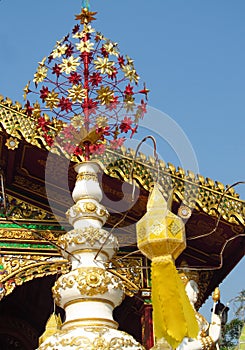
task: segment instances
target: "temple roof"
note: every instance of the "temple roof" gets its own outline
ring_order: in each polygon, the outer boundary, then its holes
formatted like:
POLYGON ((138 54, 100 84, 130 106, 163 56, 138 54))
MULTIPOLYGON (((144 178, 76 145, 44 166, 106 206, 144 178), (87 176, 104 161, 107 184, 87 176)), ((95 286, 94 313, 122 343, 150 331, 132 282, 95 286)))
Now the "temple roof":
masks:
MULTIPOLYGON (((223 219, 231 223, 245 224, 245 201, 240 199, 238 193, 236 193, 233 187, 226 186, 220 182, 208 178, 204 178, 203 176, 181 168, 177 168, 171 163, 166 164, 160 160, 160 171, 163 176, 158 179, 166 190, 166 185, 164 177, 171 177, 172 182, 171 186, 175 188, 174 194, 178 200, 192 208, 201 209, 206 213, 210 215, 221 215, 223 219), (192 186, 192 195, 184 197, 183 190, 183 186, 188 188, 188 192, 192 186), (221 205, 220 200, 226 201, 226 205, 221 205)), ((16 146, 11 145, 11 143, 7 145, 8 149, 13 149, 18 148, 18 141, 22 140, 27 143, 47 151, 53 151, 35 127, 35 120, 26 115, 25 110, 19 102, 14 103, 8 98, 3 98, 0 94, 0 122, 5 133, 13 137, 6 137, 6 140, 12 140, 12 144, 15 143, 12 138, 16 139, 16 146)), ((112 177, 122 177, 125 182, 130 182, 128 171, 130 167, 130 163, 135 155, 135 150, 122 147, 120 151, 107 151, 106 155, 99 155, 103 162, 103 156, 107 164, 109 156, 111 165, 105 172, 112 177)), ((149 190, 153 181, 157 178, 157 169, 156 160, 141 153, 136 157, 136 162, 133 176, 145 190, 149 190)), ((169 189, 166 192, 168 197, 169 189)))
MULTIPOLYGON (((218 182, 194 173, 160 161, 158 181, 163 187, 166 197, 172 196, 172 211, 182 217, 186 224, 187 247, 176 261, 178 267, 187 267, 199 270, 202 287, 199 304, 201 305, 214 289, 229 273, 244 255, 245 203, 234 190, 218 182)), ((2 127, 0 135, 1 145, 1 152, 0 165, 5 175, 6 191, 9 198, 14 198, 19 204, 19 218, 13 211, 13 216, 17 221, 21 218, 22 222, 48 225, 53 239, 68 226, 65 217, 65 212, 72 203, 70 193, 74 186, 76 174, 73 169, 73 163, 66 159, 61 155, 54 154, 50 161, 50 148, 34 126, 34 120, 27 116, 20 103, 13 103, 9 98, 0 100, 0 120, 2 127), (45 170, 48 158, 49 170, 52 175, 48 180, 48 197, 47 194, 47 170, 45 183, 45 170), (31 216, 21 217, 20 213, 26 213, 29 205, 31 216)), ((104 194, 102 202, 108 209, 110 213, 110 218, 107 224, 108 228, 113 227, 122 217, 126 213, 123 221, 115 231, 120 243, 121 251, 128 252, 136 251, 135 224, 145 212, 148 195, 153 182, 157 180, 158 171, 155 159, 140 153, 136 158, 132 175, 137 185, 137 200, 132 204, 132 186, 130 176, 131 168, 135 155, 135 151, 123 147, 118 151, 108 151, 99 158, 103 162, 103 158, 107 165, 100 179, 104 194), (119 201, 121 206, 116 206, 119 201)), ((57 255, 56 250, 52 247, 51 255, 57 255)))

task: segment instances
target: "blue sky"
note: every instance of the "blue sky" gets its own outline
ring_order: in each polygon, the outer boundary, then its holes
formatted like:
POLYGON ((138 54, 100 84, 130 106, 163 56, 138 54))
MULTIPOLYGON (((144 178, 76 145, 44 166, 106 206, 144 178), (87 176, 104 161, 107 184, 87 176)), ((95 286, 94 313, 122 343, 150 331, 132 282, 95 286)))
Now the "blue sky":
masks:
MULTIPOLYGON (((117 1, 113 0, 91 0, 91 10, 98 11, 97 20, 94 24, 96 29, 112 40, 118 42, 121 53, 126 54, 133 58, 138 73, 151 91, 149 95, 149 105, 167 114, 182 128, 194 150, 198 161, 199 171, 202 175, 227 184, 231 184, 237 181, 245 180, 244 150, 245 146, 244 130, 245 72, 244 66, 245 60, 245 24, 244 20, 245 4, 244 0, 184 0, 132 0, 117 1)), ((74 15, 80 12, 81 0, 45 0, 39 1, 27 0, 17 1, 1 0, 0 5, 0 94, 13 100, 22 102, 22 91, 28 80, 32 79, 38 62, 51 51, 55 43, 70 31, 75 24, 74 15)), ((244 287, 244 259, 220 287, 225 302, 235 296, 244 287)), ((161 149, 165 160, 175 164, 176 158, 168 149, 161 149)), ((245 200, 245 184, 236 188, 245 200)))

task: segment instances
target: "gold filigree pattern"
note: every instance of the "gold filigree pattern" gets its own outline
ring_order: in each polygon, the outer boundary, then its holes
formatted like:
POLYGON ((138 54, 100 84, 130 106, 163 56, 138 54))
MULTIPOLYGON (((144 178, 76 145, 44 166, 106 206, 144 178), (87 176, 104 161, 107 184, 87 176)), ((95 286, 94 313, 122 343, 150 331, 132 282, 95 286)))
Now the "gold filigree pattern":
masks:
POLYGON ((18 139, 22 139, 22 137, 29 143, 36 146, 41 147, 41 143, 39 143, 36 133, 36 124, 34 118, 29 118, 25 113, 24 109, 21 104, 17 102, 17 103, 13 104, 12 100, 8 98, 4 99, 0 94, 0 122, 7 133, 13 137, 18 139))
POLYGON ((86 244, 93 247, 96 244, 100 246, 106 241, 107 245, 112 244, 114 245, 116 252, 117 247, 116 240, 111 234, 108 238, 108 232, 105 230, 97 228, 91 226, 85 229, 76 229, 72 230, 65 234, 59 237, 58 244, 64 248, 66 249, 68 246, 72 244, 72 243, 76 245, 81 244, 86 244))
MULTIPOLYGON (((104 215, 109 216, 109 215, 106 209, 101 205, 95 205, 94 203, 90 202, 86 202, 81 205, 81 203, 77 203, 77 204, 72 206, 72 208, 73 212, 77 214, 80 213, 92 213, 96 212, 97 215, 101 217, 106 216, 104 215)), ((69 209, 67 212, 68 214, 66 215, 69 215, 70 211, 69 209)))
MULTIPOLYGON (((0 239, 3 240, 20 240, 24 241, 29 240, 36 240, 37 238, 37 234, 35 234, 33 230, 23 229, 13 229, 9 228, 7 229, 2 228, 4 229, 0 229, 0 239)), ((39 235, 43 237, 43 240, 53 241, 57 241, 58 238, 62 231, 56 231, 44 230, 40 230, 38 231, 39 235)), ((40 241, 41 240, 37 241, 40 242, 40 241)))
POLYGON ((47 259, 47 257, 39 255, 27 255, 23 256, 19 255, 7 255, 0 257, 0 298, 11 293, 15 287, 21 285, 25 282, 29 281, 35 278, 42 277, 50 275, 57 274, 57 270, 61 273, 66 273, 71 269, 68 263, 65 259, 57 258, 51 258, 47 259))
POLYGON ((91 327, 82 327, 82 333, 78 335, 78 334, 73 331, 69 329, 61 330, 58 334, 51 337, 44 343, 38 348, 41 350, 47 350, 53 348, 57 348, 70 346, 74 349, 85 350, 91 349, 92 350, 110 350, 127 349, 142 350, 145 348, 139 343, 133 339, 133 337, 122 331, 116 331, 112 333, 108 328, 104 327, 91 327))
POLYGON ((78 174, 76 178, 79 181, 84 180, 89 181, 89 180, 91 181, 98 182, 98 179, 96 174, 92 172, 83 172, 79 174, 78 174))
POLYGON ((112 259, 109 270, 113 273, 117 273, 123 281, 125 292, 128 296, 132 296, 144 287, 143 265, 144 265, 143 257, 134 258, 130 257, 125 258, 121 255, 121 260, 118 256, 116 259, 112 259))
POLYGON ((73 289, 76 287, 79 291, 81 295, 86 296, 94 296, 100 294, 104 294, 109 291, 109 285, 110 288, 124 290, 123 282, 117 277, 112 275, 112 274, 101 268, 92 268, 83 267, 70 272, 68 275, 62 276, 59 278, 52 289, 54 298, 59 306, 61 302, 61 291, 68 288, 73 289))
POLYGON ((78 201, 77 203, 73 205, 70 209, 67 210, 66 214, 67 218, 72 218, 83 216, 87 216, 97 218, 106 221, 109 216, 108 212, 104 206, 100 204, 92 202, 84 202, 78 201))
POLYGON ((12 219, 18 219, 39 220, 47 220, 51 221, 51 220, 55 221, 55 217, 51 214, 33 205, 22 200, 16 198, 8 194, 7 197, 7 216, 12 219))
MULTIPOLYGON (((89 337, 85 337, 79 336, 78 337, 70 339, 71 338, 62 339, 56 343, 50 342, 45 343, 43 346, 39 347, 40 350, 44 350, 61 345, 62 346, 71 346, 75 349, 84 350, 90 349, 109 350, 117 350, 123 348, 127 348, 131 349, 134 345, 135 350, 135 343, 130 340, 125 339, 121 338, 114 338, 108 342, 105 338, 101 337, 96 338, 92 341, 89 337)), ((136 349, 145 349, 141 346, 136 349)))

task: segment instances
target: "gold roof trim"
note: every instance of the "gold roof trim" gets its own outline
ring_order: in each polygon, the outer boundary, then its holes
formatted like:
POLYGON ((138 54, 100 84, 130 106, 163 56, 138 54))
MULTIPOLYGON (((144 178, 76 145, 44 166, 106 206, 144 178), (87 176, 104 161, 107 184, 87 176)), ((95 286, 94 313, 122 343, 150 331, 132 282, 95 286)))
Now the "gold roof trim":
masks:
MULTIPOLYGON (((41 137, 37 133, 36 126, 36 122, 34 119, 27 116, 24 109, 23 109, 21 104, 18 102, 13 103, 11 99, 7 97, 5 100, 1 94, 0 97, 0 122, 3 127, 8 134, 19 139, 22 139, 22 137, 29 143, 38 147, 42 147, 41 146, 37 139, 41 137)), ((45 147, 44 141, 46 140, 42 140, 45 147)))
MULTIPOLYGON (((245 225, 245 201, 240 199, 238 194, 231 188, 226 191, 227 187, 220 183, 209 178, 205 178, 201 175, 196 175, 191 171, 186 171, 178 166, 177 170, 173 164, 159 161, 159 181, 167 196, 173 188, 173 199, 190 207, 198 210, 202 210, 209 215, 218 216, 221 214, 222 219, 232 224, 245 225)), ((13 104, 12 100, 8 98, 4 98, 0 94, 0 122, 7 133, 13 137, 20 139, 23 137, 28 143, 40 147, 44 146, 48 151, 50 148, 46 143, 44 138, 39 135, 36 126, 36 121, 26 115, 24 110, 19 102, 13 104)), ((121 151, 116 152, 112 151, 107 151, 103 156, 108 165, 105 171, 109 176, 121 179, 125 181, 130 182, 129 176, 135 153, 134 150, 122 147, 121 151)), ((152 184, 157 177, 157 173, 156 160, 151 156, 148 157, 142 153, 138 153, 134 167, 133 178, 147 190, 151 188, 152 184)))
MULTIPOLYGON (((160 160, 159 165, 159 173, 158 182, 163 187, 167 199, 171 194, 174 200, 198 211, 202 210, 209 215, 218 217, 220 214, 222 219, 232 224, 245 225, 245 201, 240 199, 234 188, 229 188, 219 182, 209 178, 205 178, 201 175, 196 175, 191 171, 185 172, 184 168, 177 167, 170 163, 167 164, 160 160)), ((130 171, 135 153, 134 149, 127 149, 123 147, 120 152, 106 151, 106 162, 110 164, 106 168, 105 173, 112 177, 118 178, 130 183, 130 171)), ((157 179, 157 172, 156 160, 150 156, 148 157, 144 154, 140 153, 136 158, 133 174, 133 178, 149 192, 153 184, 157 179)))
POLYGON ((68 272, 70 268, 69 263, 68 265, 67 260, 55 257, 47 259, 47 256, 39 255, 28 255, 22 256, 18 254, 14 255, 14 254, 9 256, 7 255, 0 257, 0 266, 1 270, 0 283, 0 300, 5 296, 9 294, 13 291, 16 286, 19 286, 26 282, 34 279, 35 278, 47 276, 52 275, 57 275, 57 271, 64 274, 68 272))
POLYGON ((7 193, 7 213, 6 215, 0 214, 0 222, 3 221, 8 221, 8 219, 25 221, 27 220, 30 222, 36 220, 34 221, 39 221, 41 220, 42 222, 47 221, 50 223, 56 223, 56 219, 54 215, 34 205, 27 202, 22 199, 21 200, 7 193))

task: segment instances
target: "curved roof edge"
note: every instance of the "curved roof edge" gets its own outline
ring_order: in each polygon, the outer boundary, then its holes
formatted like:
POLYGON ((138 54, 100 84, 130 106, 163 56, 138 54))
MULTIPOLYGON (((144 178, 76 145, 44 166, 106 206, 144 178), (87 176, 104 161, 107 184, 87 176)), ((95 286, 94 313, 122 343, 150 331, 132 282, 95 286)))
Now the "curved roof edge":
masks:
MULTIPOLYGON (((245 225, 245 201, 240 199, 234 188, 230 188, 217 181, 195 174, 191 171, 186 171, 180 167, 176 168, 173 164, 164 162, 159 160, 159 175, 158 180, 168 196, 173 191, 174 199, 192 209, 202 210, 209 215, 219 217, 233 224, 245 225)), ((11 99, 0 96, 0 123, 7 134, 20 140, 24 139, 27 142, 33 145, 50 151, 50 147, 45 140, 38 132, 35 120, 27 116, 21 104, 18 102, 13 103, 11 99)), ((131 181, 130 176, 130 172, 135 155, 135 150, 122 147, 120 151, 112 151, 108 150, 105 154, 98 157, 104 157, 108 165, 105 172, 112 177, 120 178, 127 182, 131 181)), ((148 157, 142 153, 139 153, 135 161, 133 176, 134 179, 147 190, 150 190, 153 182, 157 180, 158 168, 155 158, 150 156, 148 157)))

